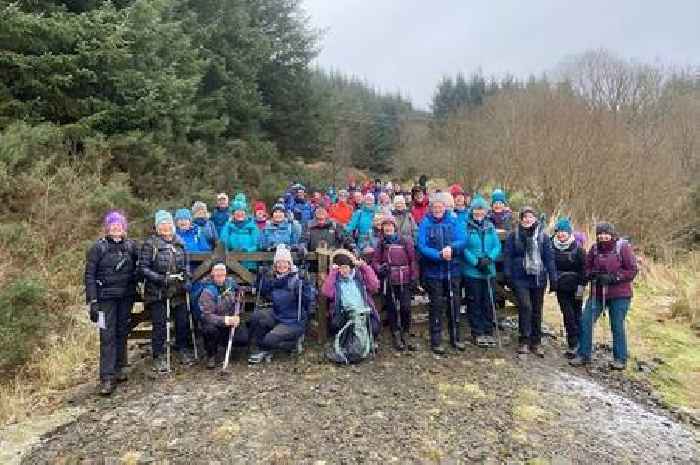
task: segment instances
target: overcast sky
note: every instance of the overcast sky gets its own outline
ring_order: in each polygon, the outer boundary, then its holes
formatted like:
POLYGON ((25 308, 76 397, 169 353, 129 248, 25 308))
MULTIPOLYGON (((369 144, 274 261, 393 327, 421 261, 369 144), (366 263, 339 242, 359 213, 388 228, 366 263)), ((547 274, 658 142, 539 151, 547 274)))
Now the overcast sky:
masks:
POLYGON ((304 0, 304 5, 315 27, 327 29, 318 63, 321 67, 353 74, 386 91, 400 91, 411 98, 415 106, 427 109, 436 84, 444 74, 453 75, 462 70, 468 74, 480 68, 485 75, 512 73, 519 77, 551 70, 566 56, 594 48, 605 47, 622 56, 648 62, 659 62, 666 65, 698 65, 700 61, 700 0, 491 0, 304 0))

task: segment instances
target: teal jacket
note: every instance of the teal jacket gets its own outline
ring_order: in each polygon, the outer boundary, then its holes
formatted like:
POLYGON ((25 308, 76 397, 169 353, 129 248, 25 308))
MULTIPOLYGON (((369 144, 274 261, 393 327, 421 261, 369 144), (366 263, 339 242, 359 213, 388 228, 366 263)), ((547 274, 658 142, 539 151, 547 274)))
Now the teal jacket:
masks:
POLYGON ((501 255, 501 243, 497 232, 493 224, 487 218, 479 225, 471 216, 466 225, 466 246, 464 250, 464 259, 462 263, 462 275, 469 278, 474 278, 481 279, 492 278, 496 276, 495 260, 501 255), (482 272, 476 268, 478 260, 483 257, 487 257, 492 260, 487 273, 482 272))
POLYGON ((346 231, 353 236, 358 248, 363 249, 366 244, 373 235, 373 222, 376 211, 376 208, 364 206, 360 209, 355 211, 352 216, 350 221, 346 227, 346 231))
MULTIPOLYGON (((238 222, 230 220, 226 223, 222 229, 220 237, 220 241, 223 245, 226 251, 245 252, 254 252, 258 251, 259 240, 260 232, 255 222, 251 217, 247 217, 243 222, 238 222)), ((252 261, 245 261, 241 263, 246 269, 253 270, 257 267, 256 262, 252 261)))

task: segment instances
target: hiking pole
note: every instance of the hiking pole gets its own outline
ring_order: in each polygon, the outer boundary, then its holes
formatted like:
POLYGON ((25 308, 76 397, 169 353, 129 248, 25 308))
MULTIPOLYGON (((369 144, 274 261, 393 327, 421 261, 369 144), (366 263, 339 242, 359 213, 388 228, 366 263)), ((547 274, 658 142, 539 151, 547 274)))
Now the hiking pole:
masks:
POLYGON ((187 309, 189 316, 189 320, 191 332, 191 336, 193 345, 193 352, 195 360, 198 360, 198 351, 196 337, 196 332, 190 302, 190 293, 186 291, 186 301, 187 309))
MULTIPOLYGON (((232 325, 230 329, 229 335, 225 357, 223 363, 222 371, 226 371, 228 367, 229 363, 233 340, 236 326, 232 325)), ((234 315, 232 316, 237 316, 240 312, 242 296, 242 291, 239 290, 237 293, 237 297, 234 310, 234 315)))
POLYGON ((457 345, 457 325, 456 316, 454 310, 454 297, 451 277, 451 273, 450 264, 447 260, 447 277, 449 292, 449 300, 451 320, 452 332, 452 339, 454 344, 457 345))
POLYGON ((486 281, 487 279, 487 289, 489 296, 495 328, 497 339, 498 346, 499 350, 502 350, 501 338, 500 333, 499 327, 497 319, 497 314, 494 301, 491 282, 491 278, 487 276, 486 281))
MULTIPOLYGON (((171 371, 171 348, 170 325, 170 313, 171 315, 170 306, 170 298, 166 296, 166 356, 167 370, 169 374, 171 371)), ((167 283, 167 276, 166 281, 167 283)), ((167 293, 167 287, 166 290, 167 293)))
MULTIPOLYGON (((601 286, 601 290, 602 300, 601 316, 605 315, 606 311, 606 304, 607 284, 606 286, 605 284, 601 286)), ((608 341, 607 332, 604 327, 603 330, 603 334, 605 334, 604 341, 605 346, 609 346, 608 341)), ((609 311, 607 315, 608 317, 608 321, 609 319, 609 311)))

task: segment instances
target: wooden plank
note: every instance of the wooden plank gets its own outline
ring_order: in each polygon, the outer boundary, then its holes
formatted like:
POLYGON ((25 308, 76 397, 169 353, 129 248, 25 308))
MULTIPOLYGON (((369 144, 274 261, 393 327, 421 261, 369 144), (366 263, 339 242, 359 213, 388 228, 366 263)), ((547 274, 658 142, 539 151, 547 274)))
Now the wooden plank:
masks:
POLYGON ((317 339, 319 344, 323 344, 327 341, 328 327, 328 299, 321 295, 321 288, 328 274, 329 267, 330 253, 329 249, 317 249, 318 271, 316 278, 316 283, 318 291, 318 305, 316 314, 317 324, 317 339))

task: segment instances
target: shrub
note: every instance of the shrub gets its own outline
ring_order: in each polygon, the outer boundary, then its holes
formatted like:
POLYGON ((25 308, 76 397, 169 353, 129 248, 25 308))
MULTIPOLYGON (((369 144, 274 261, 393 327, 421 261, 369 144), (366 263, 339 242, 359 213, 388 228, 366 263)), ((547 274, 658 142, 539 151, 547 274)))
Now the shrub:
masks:
POLYGON ((47 296, 47 290, 44 283, 38 279, 25 277, 13 281, 3 289, 0 295, 0 369, 5 369, 23 362, 29 358, 36 342, 43 334, 47 321, 44 304, 47 296))

